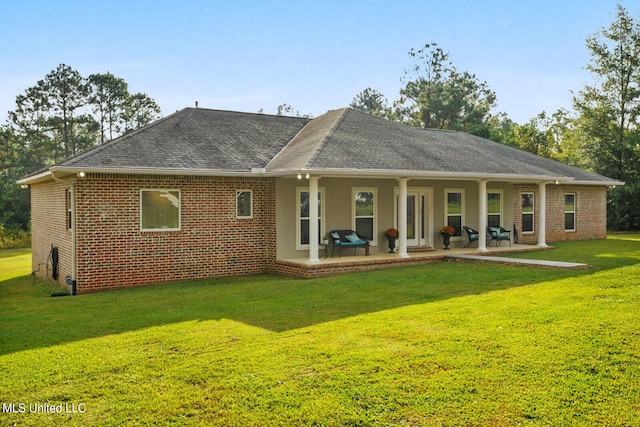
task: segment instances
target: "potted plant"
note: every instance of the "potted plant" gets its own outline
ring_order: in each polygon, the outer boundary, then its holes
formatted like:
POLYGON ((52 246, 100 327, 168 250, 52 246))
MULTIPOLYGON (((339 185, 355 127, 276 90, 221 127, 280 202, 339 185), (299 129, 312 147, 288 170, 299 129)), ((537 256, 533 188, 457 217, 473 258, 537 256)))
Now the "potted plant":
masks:
POLYGON ((385 232, 385 236, 388 240, 388 245, 390 250, 389 253, 393 253, 394 252, 396 239, 398 238, 399 234, 398 230, 395 228, 388 228, 385 232))
POLYGON ((440 233, 443 238, 443 242, 444 248, 445 250, 449 250, 450 238, 453 234, 454 236, 456 231, 454 227, 448 225, 444 225, 440 230, 440 233))

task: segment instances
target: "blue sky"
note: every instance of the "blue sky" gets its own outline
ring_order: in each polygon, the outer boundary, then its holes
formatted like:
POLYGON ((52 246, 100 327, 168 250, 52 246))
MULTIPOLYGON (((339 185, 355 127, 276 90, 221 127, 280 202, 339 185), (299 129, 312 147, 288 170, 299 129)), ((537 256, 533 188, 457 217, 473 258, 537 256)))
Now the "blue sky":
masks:
MULTIPOLYGON (((275 113, 278 105, 286 102, 303 114, 322 115, 325 111, 347 106, 356 94, 369 86, 381 92, 391 101, 397 99, 404 70, 412 65, 407 51, 436 41, 449 55, 457 69, 473 73, 497 94, 498 109, 522 124, 544 110, 551 113, 562 107, 571 108, 571 91, 578 91, 593 78, 583 69, 589 59, 584 39, 614 21, 616 0, 556 0, 360 1, 188 1, 58 1, 0 0, 0 123, 5 121, 6 112, 15 108, 15 97, 64 62, 84 75, 109 72, 128 81, 130 92, 145 92, 157 101, 165 116, 199 101, 200 107, 255 112, 275 113)), ((633 18, 640 19, 640 6, 628 0, 621 1, 633 18)))

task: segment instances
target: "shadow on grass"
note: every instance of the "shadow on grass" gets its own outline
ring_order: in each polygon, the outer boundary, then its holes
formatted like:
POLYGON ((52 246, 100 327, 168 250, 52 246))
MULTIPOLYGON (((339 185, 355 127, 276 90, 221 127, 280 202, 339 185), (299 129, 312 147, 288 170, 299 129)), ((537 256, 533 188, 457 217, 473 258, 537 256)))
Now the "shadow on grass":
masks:
MULTIPOLYGON (((229 319, 274 332, 281 332, 373 312, 514 288, 559 279, 589 275, 599 271, 639 263, 640 241, 630 240, 604 244, 597 253, 579 244, 571 243, 566 245, 576 256, 576 261, 589 263, 592 267, 587 270, 561 270, 499 265, 484 263, 449 262, 349 274, 312 280, 297 280, 268 275, 194 281, 70 297, 50 298, 50 286, 44 282, 33 283, 30 275, 0 282, 0 354, 4 354, 187 321, 229 319), (622 256, 602 258, 601 253, 608 253, 615 248, 622 256)), ((565 260, 568 251, 545 251, 546 259, 565 260)))

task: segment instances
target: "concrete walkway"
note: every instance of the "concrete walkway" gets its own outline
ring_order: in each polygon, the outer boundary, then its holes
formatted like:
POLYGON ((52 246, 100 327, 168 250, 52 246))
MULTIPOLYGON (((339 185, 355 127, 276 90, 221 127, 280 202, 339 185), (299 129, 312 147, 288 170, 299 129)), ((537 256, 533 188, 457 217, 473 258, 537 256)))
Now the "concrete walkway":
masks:
POLYGON ((455 259, 479 261, 507 263, 521 265, 536 265, 544 267, 557 268, 569 268, 574 269, 583 268, 587 268, 588 264, 565 262, 551 261, 543 260, 523 259, 503 257, 479 255, 460 254, 445 255, 445 259, 455 259))

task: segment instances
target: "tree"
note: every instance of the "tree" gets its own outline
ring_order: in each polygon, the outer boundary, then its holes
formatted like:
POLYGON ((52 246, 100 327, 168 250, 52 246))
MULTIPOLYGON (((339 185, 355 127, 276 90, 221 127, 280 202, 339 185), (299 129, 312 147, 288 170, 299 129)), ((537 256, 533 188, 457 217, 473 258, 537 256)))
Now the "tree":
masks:
POLYGON ((310 118, 313 116, 310 114, 301 115, 300 112, 289 104, 285 103, 281 104, 277 107, 277 115, 279 116, 283 116, 285 115, 299 117, 310 118))
POLYGON ((609 207, 609 225, 618 229, 640 229, 640 188, 637 184, 640 177, 640 154, 638 121, 640 116, 640 25, 631 18, 626 9, 618 4, 616 19, 610 26, 587 38, 586 44, 591 56, 590 63, 585 67, 597 78, 594 84, 585 86, 574 99, 574 105, 580 116, 579 120, 580 132, 590 141, 586 149, 593 168, 597 172, 615 179, 628 182, 624 190, 612 192, 609 207))
POLYGON ((122 114, 122 118, 124 125, 124 134, 146 125, 161 117, 161 110, 157 103, 145 93, 138 93, 131 95, 127 93, 124 105, 124 110, 122 114))
POLYGON ((381 93, 374 89, 368 87, 355 96, 351 102, 350 107, 356 110, 363 111, 375 116, 386 117, 389 115, 389 109, 386 97, 381 93))
POLYGON ((25 158, 25 152, 13 129, 9 126, 2 126, 0 129, 0 232, 5 228, 10 231, 27 230, 30 218, 30 212, 29 205, 30 199, 29 192, 16 184, 16 180, 26 173, 26 169, 23 164, 28 163, 25 158))
POLYGON ((92 118, 82 110, 89 103, 89 88, 79 73, 65 64, 61 64, 57 69, 49 73, 38 85, 43 89, 52 114, 47 118, 54 135, 54 140, 60 140, 58 145, 62 146, 65 158, 75 154, 89 147, 93 141, 87 141, 87 138, 82 136, 81 127, 87 125, 91 125, 92 118))
POLYGON ((121 78, 116 77, 110 73, 104 74, 93 74, 88 77, 89 86, 91 90, 90 101, 93 107, 93 112, 97 115, 97 119, 100 129, 100 146, 105 142, 105 134, 108 134, 109 141, 124 128, 123 119, 123 113, 128 95, 128 90, 127 83, 121 78))
POLYGON ((113 138, 144 125, 160 117, 160 108, 148 95, 141 93, 129 94, 125 80, 109 74, 92 74, 86 79, 66 64, 61 64, 34 85, 16 97, 16 109, 9 112, 9 125, 0 129, 0 224, 11 230, 16 229, 27 230, 29 215, 28 193, 14 182, 28 173, 42 169, 105 141, 106 137, 113 138))
POLYGON ((61 64, 57 69, 52 71, 35 85, 16 97, 16 110, 9 113, 9 117, 24 140, 30 147, 38 166, 42 167, 68 157, 93 145, 95 139, 91 132, 95 127, 95 122, 91 116, 87 114, 86 107, 89 100, 88 95, 88 88, 79 73, 68 66, 61 64))
POLYGON ((405 85, 400 92, 400 99, 394 104, 397 117, 411 125, 432 128, 462 130, 467 132, 487 134, 488 130, 486 124, 490 116, 490 112, 496 102, 496 96, 489 88, 487 82, 480 82, 475 75, 465 72, 459 72, 449 60, 449 53, 445 52, 435 43, 428 43, 422 49, 409 51, 409 55, 415 63, 411 70, 406 70, 402 80, 405 85))
POLYGON ((14 126, 13 133, 17 135, 21 135, 24 143, 24 148, 28 150, 30 154, 25 159, 24 167, 34 170, 42 168, 53 161, 55 162, 59 157, 59 148, 53 140, 51 133, 51 125, 48 120, 50 108, 50 105, 44 92, 40 87, 36 86, 27 89, 24 95, 18 95, 16 98, 16 110, 9 112, 9 117, 14 126))

